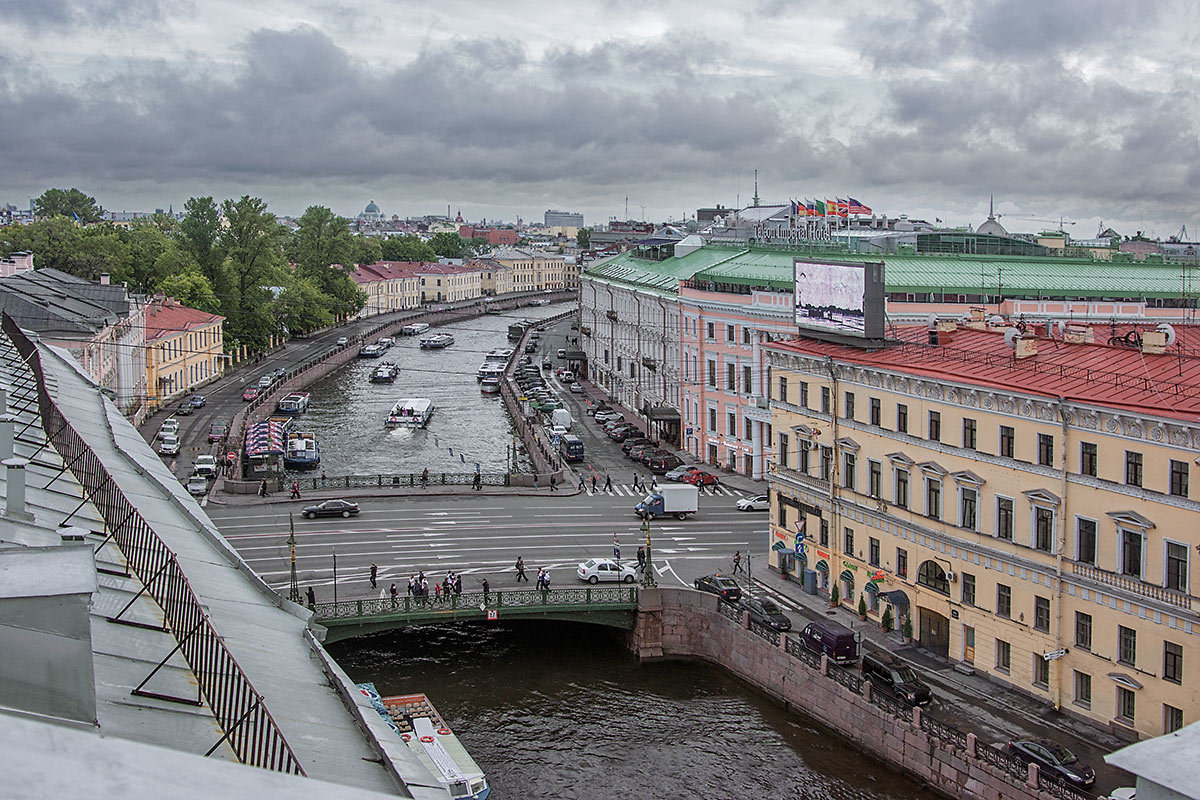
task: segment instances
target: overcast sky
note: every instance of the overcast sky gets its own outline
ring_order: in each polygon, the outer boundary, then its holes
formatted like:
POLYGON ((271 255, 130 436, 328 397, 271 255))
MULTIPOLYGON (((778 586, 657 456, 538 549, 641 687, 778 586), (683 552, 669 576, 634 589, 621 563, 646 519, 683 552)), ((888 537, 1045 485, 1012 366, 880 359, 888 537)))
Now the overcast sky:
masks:
POLYGON ((79 186, 112 210, 179 206, 191 195, 262 195, 280 215, 321 203, 352 217, 373 197, 390 216, 461 210, 466 218, 539 219, 546 208, 581 210, 592 224, 618 215, 659 220, 718 203, 750 203, 756 167, 763 200, 851 195, 878 211, 979 224, 991 192, 1011 231, 1045 227, 1017 217, 1077 219, 1070 233, 1092 237, 1100 219, 1126 234, 1141 229, 1166 237, 1184 225, 1200 240, 1200 104, 1194 59, 1200 37, 1200 4, 1194 1, 1021 0, 969 3, 959 0, 861 4, 784 1, 593 2, 338 0, 275 2, 268 0, 0 0, 0 201, 22 205, 49 186, 79 186))

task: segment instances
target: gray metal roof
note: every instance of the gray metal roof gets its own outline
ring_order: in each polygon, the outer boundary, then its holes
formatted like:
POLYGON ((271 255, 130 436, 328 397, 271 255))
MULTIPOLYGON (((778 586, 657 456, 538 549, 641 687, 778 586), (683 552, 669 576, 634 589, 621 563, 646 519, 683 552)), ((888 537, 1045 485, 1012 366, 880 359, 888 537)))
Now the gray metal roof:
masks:
POLYGON ((1200 723, 1193 723, 1175 732, 1133 744, 1105 756, 1105 761, 1109 764, 1132 773, 1139 778, 1139 794, 1143 788, 1142 779, 1171 790, 1186 798, 1200 798, 1200 723))

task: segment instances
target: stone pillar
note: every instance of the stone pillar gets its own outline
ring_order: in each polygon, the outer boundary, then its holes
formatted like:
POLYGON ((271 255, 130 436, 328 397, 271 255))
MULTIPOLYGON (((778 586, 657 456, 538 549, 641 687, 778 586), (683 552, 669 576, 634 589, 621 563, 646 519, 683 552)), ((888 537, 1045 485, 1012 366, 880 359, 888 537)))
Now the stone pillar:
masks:
POLYGON ((977 736, 973 733, 967 733, 967 741, 966 752, 969 757, 973 758, 977 758, 977 736))
POLYGON ((872 703, 873 687, 872 681, 863 679, 863 698, 868 703, 872 703))
POLYGON ((741 627, 747 630, 749 629, 750 617, 748 611, 742 611, 741 616, 741 627))
POLYGON ((912 709, 912 723, 917 729, 921 728, 922 709, 918 706, 914 706, 912 709))
POLYGON ((779 639, 779 646, 780 651, 786 653, 787 641, 787 633, 781 633, 779 639))
POLYGON ((1035 763, 1031 762, 1026 766, 1028 767, 1026 783, 1029 787, 1036 790, 1039 782, 1039 766, 1035 763))
POLYGON ((823 653, 821 657, 820 664, 820 674, 827 677, 829 673, 829 660, 827 655, 823 653))

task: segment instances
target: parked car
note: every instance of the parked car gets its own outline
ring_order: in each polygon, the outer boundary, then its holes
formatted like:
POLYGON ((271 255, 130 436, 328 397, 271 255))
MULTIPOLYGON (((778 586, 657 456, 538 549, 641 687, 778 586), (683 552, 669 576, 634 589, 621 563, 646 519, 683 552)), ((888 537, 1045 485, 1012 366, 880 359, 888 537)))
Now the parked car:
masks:
POLYGON ((552 362, 547 358, 541 362, 541 370, 548 370, 552 368, 552 362))
POLYGON ((643 465, 649 467, 652 460, 656 458, 660 459, 671 458, 675 456, 668 450, 658 448, 648 447, 642 451, 638 459, 643 465))
POLYGON ((570 384, 569 389, 570 393, 582 394, 584 391, 582 384, 578 382, 570 384))
POLYGON ((203 395, 195 394, 189 399, 189 403, 195 408, 203 408, 206 404, 206 399, 203 395))
POLYGON ((609 422, 623 420, 623 415, 618 412, 610 410, 604 410, 602 411, 598 411, 593 415, 597 423, 605 424, 609 422))
POLYGON ((177 455, 180 451, 180 440, 174 435, 169 435, 162 438, 159 445, 158 452, 162 455, 177 455))
POLYGON ((202 496, 206 494, 208 490, 208 479, 203 476, 198 474, 190 475, 186 482, 185 487, 189 494, 196 496, 202 496))
POLYGON ((243 401, 251 401, 257 398, 260 391, 257 386, 245 388, 242 394, 243 401))
POLYGON ((193 467, 193 471, 198 475, 208 477, 215 476, 217 472, 217 461, 212 455, 204 454, 196 457, 193 467))
POLYGON ((277 381, 283 379, 287 374, 287 370, 283 368, 280 368, 275 370, 273 374, 273 378, 277 381))
POLYGON ((744 497, 739 499, 735 505, 738 511, 769 511, 769 500, 768 495, 763 494, 752 497, 744 497))
POLYGON ((777 631, 789 631, 792 623, 779 606, 769 599, 763 599, 741 596, 738 602, 740 608, 749 612, 751 620, 757 622, 777 631))
POLYGON ((614 582, 634 583, 636 579, 636 570, 628 565, 624 565, 607 558, 600 559, 590 559, 578 565, 577 572, 579 579, 594 585, 601 581, 614 582))
POLYGON ((221 422, 215 422, 210 425, 208 435, 208 440, 210 443, 222 441, 228 433, 228 424, 221 422))
POLYGON ((664 478, 671 481, 682 481, 684 475, 699 469, 699 466, 688 464, 681 464, 665 473, 664 478))
POLYGON ((179 424, 178 420, 177 420, 172 417, 164 421, 157 432, 157 438, 161 439, 167 436, 173 436, 177 435, 179 424))
POLYGON ((638 444, 631 447, 627 454, 630 459, 636 461, 640 460, 641 455, 648 447, 652 452, 656 447, 655 443, 646 442, 647 443, 638 444))
POLYGON ((677 466, 681 463, 681 459, 676 455, 669 453, 669 455, 652 457, 647 464, 648 468, 655 474, 664 474, 677 466))
POLYGON ((698 590, 715 594, 723 600, 736 603, 741 597, 741 588, 734 579, 720 572, 694 579, 694 587, 698 590))
POLYGON ((684 474, 680 480, 698 486, 715 485, 719 483, 719 479, 717 476, 702 470, 695 469, 684 474))
POLYGON ((359 514, 359 507, 357 503, 345 500, 328 500, 318 504, 304 507, 302 511, 304 517, 311 519, 318 517, 325 517, 336 516, 347 517, 359 514))
POLYGON ((608 433, 610 439, 620 442, 636 433, 636 428, 632 427, 626 428, 618 428, 608 433))
POLYGON ((179 404, 174 413, 175 415, 182 416, 193 415, 195 408, 188 402, 186 401, 179 404))
POLYGON ((605 432, 609 432, 617 428, 626 427, 637 428, 633 423, 622 418, 617 418, 619 419, 610 420, 602 424, 603 429, 605 432))
POLYGON ((889 692, 910 706, 925 706, 931 702, 932 694, 928 685, 921 681, 912 667, 889 654, 869 654, 863 654, 861 668, 864 677, 870 680, 875 688, 889 692))
POLYGON ((656 444, 654 441, 646 437, 639 437, 632 439, 626 440, 621 446, 622 451, 628 455, 634 446, 656 444))
POLYGON ((818 620, 809 623, 802 629, 798 637, 803 645, 811 651, 827 655, 831 661, 844 666, 856 663, 859 657, 859 643, 853 631, 847 627, 833 620, 818 620))
POLYGON ((336 341, 336 345, 343 346, 348 345, 349 341, 348 337, 342 336, 344 337, 339 337, 336 341))
POLYGON ((557 436, 564 436, 568 434, 568 429, 560 425, 549 426, 548 431, 552 437, 557 436))
POLYGON ((1046 739, 1034 739, 1032 740, 1018 740, 1009 742, 1008 749, 1010 753, 1025 763, 1035 762, 1043 772, 1066 781, 1074 785, 1086 787, 1094 783, 1095 773, 1092 768, 1078 763, 1076 756, 1069 750, 1061 745, 1046 739))
POLYGON ((560 347, 557 351, 557 357, 562 359, 566 359, 566 350, 560 347))

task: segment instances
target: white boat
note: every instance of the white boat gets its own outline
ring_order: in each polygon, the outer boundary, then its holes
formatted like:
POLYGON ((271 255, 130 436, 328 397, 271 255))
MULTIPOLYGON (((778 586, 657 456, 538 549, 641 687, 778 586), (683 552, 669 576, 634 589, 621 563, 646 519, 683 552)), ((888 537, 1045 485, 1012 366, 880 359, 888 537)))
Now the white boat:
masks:
POLYGON ((286 447, 283 457, 284 468, 297 469, 314 469, 319 465, 320 459, 316 436, 310 432, 292 432, 287 435, 286 447))
POLYGON ((485 357, 485 362, 494 362, 504 364, 509 360, 515 351, 510 348, 497 348, 490 351, 485 357))
POLYGON ((480 385, 482 393, 499 393, 501 390, 501 377, 488 377, 480 380, 480 385))
POLYGON ((398 365, 388 362, 382 362, 372 372, 369 378, 370 382, 383 383, 391 383, 395 381, 400 371, 398 365))
POLYGON ((359 357, 370 358, 382 356, 386 349, 383 345, 375 344, 368 344, 359 349, 359 357))
POLYGON ((405 325, 401 330, 402 335, 418 335, 428 330, 430 326, 426 323, 412 323, 407 325, 405 325))
POLYGON ((490 794, 490 787, 483 772, 424 694, 381 697, 373 684, 357 684, 362 693, 446 792, 446 797, 456 800, 487 800, 490 794))
POLYGON ((310 395, 307 393, 300 392, 287 394, 277 402, 277 410, 279 413, 292 414, 300 414, 307 410, 310 400, 310 395))
POLYGON ((502 378, 506 368, 504 365, 493 362, 485 362, 477 372, 477 380, 482 381, 491 378, 502 378))
POLYGON ((455 340, 451 334, 444 333, 440 333, 421 339, 420 343, 420 347, 424 349, 441 349, 454 344, 455 340))
POLYGON ((386 420, 386 425, 393 426, 423 427, 428 421, 434 409, 432 401, 426 398, 407 398, 398 401, 391 410, 386 420))

